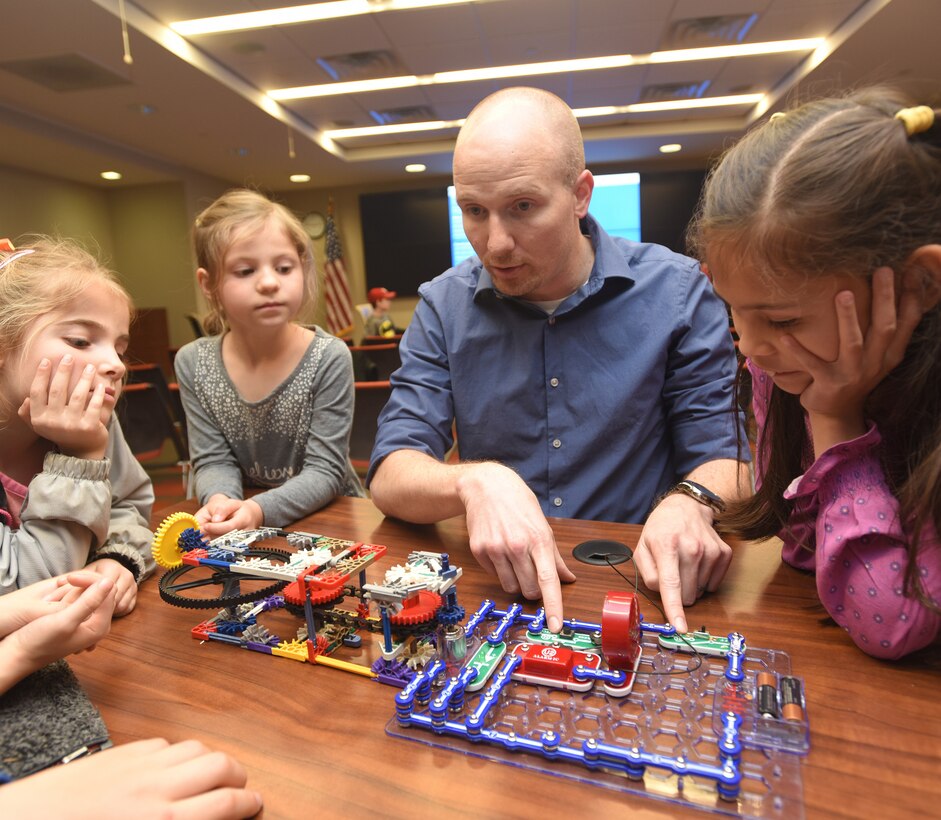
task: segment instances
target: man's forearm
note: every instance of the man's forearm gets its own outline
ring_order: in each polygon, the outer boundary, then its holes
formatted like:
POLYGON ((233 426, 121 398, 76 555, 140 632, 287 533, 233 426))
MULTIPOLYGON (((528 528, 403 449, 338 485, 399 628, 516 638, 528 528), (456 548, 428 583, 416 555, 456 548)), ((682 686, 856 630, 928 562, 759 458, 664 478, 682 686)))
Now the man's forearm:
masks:
POLYGON ((374 503, 384 514, 416 523, 432 523, 463 514, 465 510, 457 489, 459 479, 468 465, 443 463, 423 453, 412 450, 398 450, 388 455, 380 465, 370 483, 370 492, 374 503))
POLYGON ((726 501, 732 501, 741 499, 753 493, 753 488, 749 466, 734 459, 717 459, 700 465, 693 469, 686 477, 703 485, 726 501))

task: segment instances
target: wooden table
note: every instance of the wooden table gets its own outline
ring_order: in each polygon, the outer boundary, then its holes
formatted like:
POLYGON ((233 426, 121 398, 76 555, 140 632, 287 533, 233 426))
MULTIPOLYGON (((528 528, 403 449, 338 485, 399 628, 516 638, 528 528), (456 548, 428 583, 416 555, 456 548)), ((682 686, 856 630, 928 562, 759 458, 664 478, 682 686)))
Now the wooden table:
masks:
MULTIPOLYGON (((115 622, 110 636, 94 651, 70 660, 118 743, 159 735, 174 741, 194 737, 236 755, 248 769, 250 785, 265 794, 265 818, 336 817, 706 817, 705 813, 387 736, 384 729, 393 713, 393 689, 354 675, 192 639, 189 630, 207 615, 205 610, 184 610, 161 602, 154 579, 143 586, 135 612, 115 622)), ((812 748, 804 763, 804 797, 807 817, 928 817, 941 812, 941 652, 933 647, 902 663, 886 664, 862 654, 827 616, 816 597, 813 578, 781 564, 779 545, 740 545, 723 588, 690 609, 690 623, 723 635, 734 628, 746 635, 749 645, 782 650, 790 654, 794 673, 805 679, 812 748)), ((389 553, 369 574, 376 578, 413 548, 447 551, 465 570, 459 587, 460 601, 471 611, 487 596, 504 608, 511 600, 470 558, 463 518, 431 526, 414 526, 386 519, 367 500, 343 498, 291 528, 389 546, 389 553)), ((564 588, 565 615, 598 622, 605 593, 628 587, 610 568, 586 566, 569 559, 579 581, 564 588)), ((634 545, 639 526, 556 519, 551 521, 562 555, 587 538, 610 538, 634 545)), ((649 604, 641 602, 649 620, 662 620, 649 604)), ((195 510, 191 502, 174 508, 195 510)))

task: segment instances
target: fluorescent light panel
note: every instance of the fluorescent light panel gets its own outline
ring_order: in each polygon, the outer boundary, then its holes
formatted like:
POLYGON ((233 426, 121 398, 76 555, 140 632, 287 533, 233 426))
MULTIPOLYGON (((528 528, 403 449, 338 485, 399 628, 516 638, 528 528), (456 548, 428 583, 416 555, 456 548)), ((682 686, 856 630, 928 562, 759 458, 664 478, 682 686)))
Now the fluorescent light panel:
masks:
POLYGON ((483 0, 385 0, 381 3, 368 0, 334 0, 334 2, 326 2, 187 20, 170 23, 170 28, 180 35, 191 36, 247 30, 385 12, 481 2, 483 0))
MULTIPOLYGON (((638 103, 621 106, 608 106, 574 109, 573 112, 577 119, 623 114, 692 109, 733 105, 748 105, 760 102, 764 98, 764 93, 756 93, 710 98, 697 98, 649 103, 638 103)), ((457 128, 463 125, 464 119, 446 121, 431 121, 370 126, 331 130, 324 133, 331 139, 338 139, 409 133, 457 128)))
POLYGON ((814 50, 824 41, 820 38, 806 39, 659 52, 643 55, 618 55, 460 70, 419 76, 413 75, 275 89, 267 91, 270 98, 281 101, 411 87, 583 71, 610 69, 630 66, 740 57, 764 54, 814 50))

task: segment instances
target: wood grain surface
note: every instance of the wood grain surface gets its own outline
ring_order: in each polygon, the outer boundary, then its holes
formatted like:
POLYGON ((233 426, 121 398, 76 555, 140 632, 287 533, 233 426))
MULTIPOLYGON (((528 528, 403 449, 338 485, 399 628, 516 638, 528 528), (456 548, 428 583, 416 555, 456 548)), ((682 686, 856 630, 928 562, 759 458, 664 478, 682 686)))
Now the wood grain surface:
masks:
MULTIPOLYGON (((153 578, 143 585, 135 612, 115 622, 111 633, 94 652, 74 657, 70 663, 103 715, 116 743, 159 735, 173 741, 194 737, 233 754, 248 768, 250 785, 264 793, 266 818, 349 817, 706 817, 705 813, 388 736, 384 730, 394 711, 394 689, 351 674, 192 639, 189 630, 216 610, 184 610, 162 602, 153 578)), ((706 597, 689 611, 690 624, 722 634, 737 628, 751 645, 782 650, 790 655, 794 674, 804 677, 812 747, 803 765, 806 817, 938 817, 941 806, 941 652, 935 647, 896 664, 866 657, 828 617, 816 597, 813 577, 781 564, 779 542, 738 545, 732 567, 720 591, 706 597)), ((390 553, 369 571, 371 581, 414 548, 446 551, 465 571, 458 590, 461 603, 471 611, 487 596, 503 607, 512 600, 470 557, 463 518, 421 527, 384 518, 368 500, 343 498, 290 528, 386 545, 390 553)), ((550 519, 560 549, 579 579, 564 588, 565 616, 598 621, 606 592, 629 588, 610 568, 585 566, 571 559, 571 550, 584 539, 605 538, 636 544, 640 526, 550 519)), ((361 657, 348 659, 368 664, 375 655, 374 641, 366 637, 361 657)), ((192 501, 155 513, 155 524, 171 511, 196 509, 192 501)), ((640 607, 650 621, 663 618, 644 600, 640 607)), ((632 564, 620 567, 633 580, 632 564)))

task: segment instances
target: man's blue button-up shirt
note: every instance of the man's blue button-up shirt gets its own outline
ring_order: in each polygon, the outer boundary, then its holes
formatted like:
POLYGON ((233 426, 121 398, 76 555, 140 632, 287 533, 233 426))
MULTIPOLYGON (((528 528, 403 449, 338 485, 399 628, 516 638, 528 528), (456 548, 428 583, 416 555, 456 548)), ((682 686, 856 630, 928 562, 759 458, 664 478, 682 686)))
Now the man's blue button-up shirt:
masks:
POLYGON ((707 461, 739 456, 732 391, 736 362, 726 311, 695 261, 658 246, 609 237, 590 216, 585 219, 596 257, 588 282, 561 303, 552 316, 533 304, 500 294, 476 256, 419 287, 420 301, 400 346, 402 366, 392 377, 393 393, 381 416, 367 481, 385 456, 399 449, 418 450, 441 460, 451 446, 454 421, 461 460, 495 460, 515 469, 533 491, 547 516, 642 523, 659 496, 694 468, 707 461))

